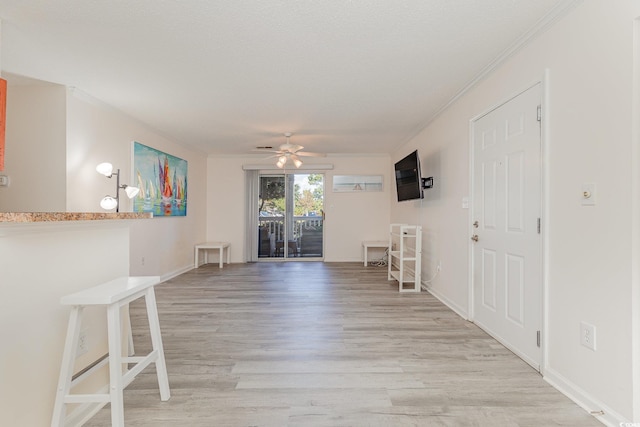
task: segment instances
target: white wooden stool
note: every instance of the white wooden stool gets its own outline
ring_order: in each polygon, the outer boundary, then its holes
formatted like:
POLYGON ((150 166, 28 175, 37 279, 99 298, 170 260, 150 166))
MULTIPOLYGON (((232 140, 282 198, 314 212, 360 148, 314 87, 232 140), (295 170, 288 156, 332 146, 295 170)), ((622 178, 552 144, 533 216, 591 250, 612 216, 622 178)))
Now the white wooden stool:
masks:
POLYGON ((51 426, 64 426, 66 418, 65 405, 70 403, 97 404, 101 407, 110 402, 112 426, 124 427, 123 391, 143 369, 151 363, 155 363, 159 386, 161 401, 170 399, 170 392, 154 291, 154 286, 160 282, 160 278, 156 276, 146 277, 123 277, 61 298, 61 305, 73 305, 69 320, 51 426), (80 334, 83 308, 92 305, 107 305, 109 380, 109 392, 104 394, 71 394, 71 389, 79 378, 72 382, 76 351, 80 334), (120 308, 143 296, 145 300, 152 344, 152 351, 144 357, 122 357, 121 321, 120 308), (134 363, 134 366, 123 373, 123 365, 134 363))
POLYGON ((219 268, 223 268, 223 254, 225 247, 227 250, 226 264, 230 264, 230 248, 229 250, 230 243, 226 242, 206 242, 204 243, 200 243, 195 245, 194 250, 194 268, 199 268, 199 251, 203 249, 205 253, 204 264, 208 263, 208 258, 207 249, 215 249, 219 250, 219 268))

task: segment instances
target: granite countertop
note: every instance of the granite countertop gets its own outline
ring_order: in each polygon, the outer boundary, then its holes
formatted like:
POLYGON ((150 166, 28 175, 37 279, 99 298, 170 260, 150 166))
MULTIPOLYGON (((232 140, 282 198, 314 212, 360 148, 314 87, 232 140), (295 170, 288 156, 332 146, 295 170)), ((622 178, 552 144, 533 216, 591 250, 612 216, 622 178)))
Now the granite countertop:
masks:
POLYGON ((136 213, 128 212, 118 213, 112 212, 108 213, 78 212, 12 212, 4 213, 0 212, 0 224, 5 223, 33 223, 52 222, 75 221, 117 220, 146 219, 154 217, 152 213, 136 213))

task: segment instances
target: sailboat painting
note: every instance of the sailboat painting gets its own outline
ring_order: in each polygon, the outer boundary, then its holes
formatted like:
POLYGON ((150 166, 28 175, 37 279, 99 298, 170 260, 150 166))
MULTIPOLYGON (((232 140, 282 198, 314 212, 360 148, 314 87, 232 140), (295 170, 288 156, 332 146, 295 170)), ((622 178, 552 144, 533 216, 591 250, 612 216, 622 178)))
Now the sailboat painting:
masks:
POLYGON ((187 216, 187 173, 188 165, 187 161, 134 141, 133 146, 133 158, 135 186, 139 187, 140 191, 134 200, 133 212, 152 212, 154 217, 161 216, 187 216))

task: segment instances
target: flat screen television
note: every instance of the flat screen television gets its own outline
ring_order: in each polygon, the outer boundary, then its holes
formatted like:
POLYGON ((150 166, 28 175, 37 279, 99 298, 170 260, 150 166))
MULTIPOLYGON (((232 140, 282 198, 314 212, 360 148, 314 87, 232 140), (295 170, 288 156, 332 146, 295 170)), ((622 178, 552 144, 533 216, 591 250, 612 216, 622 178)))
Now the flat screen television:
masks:
POLYGON ((417 150, 395 163, 395 176, 397 192, 397 198, 398 202, 423 198, 423 189, 421 175, 420 162, 417 150))

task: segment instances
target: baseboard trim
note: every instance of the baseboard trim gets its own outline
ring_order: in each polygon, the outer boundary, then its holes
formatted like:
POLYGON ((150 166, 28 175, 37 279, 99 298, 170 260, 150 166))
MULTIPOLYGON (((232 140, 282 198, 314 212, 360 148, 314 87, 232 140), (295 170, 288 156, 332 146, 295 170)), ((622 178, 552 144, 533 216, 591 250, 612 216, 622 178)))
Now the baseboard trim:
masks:
POLYGON ((449 299, 440 293, 436 291, 431 287, 426 285, 423 283, 421 287, 424 290, 428 292, 445 305, 465 320, 469 320, 468 311, 459 306, 449 299))
MULTIPOLYGON (((543 377, 546 382, 566 396, 603 424, 609 427, 618 427, 624 423, 631 423, 626 418, 601 402, 591 396, 576 385, 549 367, 545 367, 543 377)), ((467 311, 458 306, 446 297, 431 287, 422 284, 422 289, 428 292, 453 311, 465 320, 469 321, 467 311)))
POLYGON ((626 418, 595 398, 591 396, 585 391, 569 380, 549 367, 545 367, 543 378, 545 381, 562 393, 582 408, 603 424, 610 427, 618 427, 628 422, 631 426, 631 421, 624 419, 626 418))
POLYGON ((193 263, 189 265, 164 274, 160 276, 160 282, 164 282, 187 272, 193 269, 194 269, 193 263))

